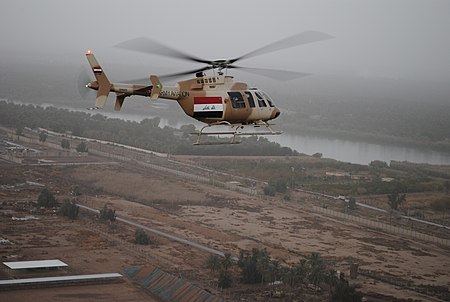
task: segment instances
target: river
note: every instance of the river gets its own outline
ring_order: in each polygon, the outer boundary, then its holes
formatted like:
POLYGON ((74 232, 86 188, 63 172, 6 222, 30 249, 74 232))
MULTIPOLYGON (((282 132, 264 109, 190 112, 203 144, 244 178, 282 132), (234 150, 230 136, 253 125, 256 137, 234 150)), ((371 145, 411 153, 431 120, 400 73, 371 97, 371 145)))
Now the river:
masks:
POLYGON ((346 162, 361 164, 368 164, 374 160, 380 160, 388 163, 392 160, 399 161, 406 161, 416 163, 424 163, 433 164, 450 165, 450 153, 439 152, 413 147, 406 147, 390 144, 374 143, 359 141, 353 141, 342 139, 303 135, 293 135, 284 133, 283 135, 267 137, 272 141, 280 143, 282 146, 286 146, 296 150, 301 153, 311 155, 318 152, 323 154, 323 158, 330 158, 346 162))
MULTIPOLYGON (((416 163, 423 163, 445 165, 450 165, 450 154, 414 147, 406 147, 392 144, 358 141, 298 134, 293 135, 285 133, 281 135, 267 136, 270 141, 279 142, 282 146, 286 146, 296 150, 301 153, 311 155, 318 152, 323 154, 323 157, 335 159, 341 161, 359 164, 368 164, 374 160, 380 160, 388 163, 392 160, 399 161, 406 161, 416 163)), ((91 113, 100 113, 109 117, 126 119, 138 122, 145 118, 154 118, 151 116, 133 113, 129 114, 122 112, 91 111, 91 113)), ((184 124, 194 124, 197 129, 201 128, 204 124, 188 119, 183 118, 174 120, 170 119, 160 118, 160 127, 168 126, 176 128, 180 128, 184 124)), ((40 106, 56 106, 60 108, 85 112, 87 110, 76 109, 54 104, 43 104, 40 106)))

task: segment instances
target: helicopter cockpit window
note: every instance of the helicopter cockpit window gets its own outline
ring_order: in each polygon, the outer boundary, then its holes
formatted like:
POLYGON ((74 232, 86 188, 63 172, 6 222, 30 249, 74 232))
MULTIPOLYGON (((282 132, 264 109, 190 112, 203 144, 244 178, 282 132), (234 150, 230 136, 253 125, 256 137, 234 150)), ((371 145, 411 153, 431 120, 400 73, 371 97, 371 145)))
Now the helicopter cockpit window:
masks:
POLYGON ((261 92, 262 94, 265 98, 270 107, 274 107, 273 103, 271 99, 266 93, 262 92, 261 92))
POLYGON ((245 94, 248 100, 249 104, 249 105, 251 108, 255 108, 255 104, 253 96, 250 91, 245 91, 245 94))
POLYGON ((230 97, 231 103, 233 108, 245 108, 245 103, 241 93, 239 92, 228 92, 228 94, 230 97))
POLYGON ((258 103, 259 107, 267 107, 267 105, 262 96, 259 92, 255 92, 256 97, 257 95, 258 103))

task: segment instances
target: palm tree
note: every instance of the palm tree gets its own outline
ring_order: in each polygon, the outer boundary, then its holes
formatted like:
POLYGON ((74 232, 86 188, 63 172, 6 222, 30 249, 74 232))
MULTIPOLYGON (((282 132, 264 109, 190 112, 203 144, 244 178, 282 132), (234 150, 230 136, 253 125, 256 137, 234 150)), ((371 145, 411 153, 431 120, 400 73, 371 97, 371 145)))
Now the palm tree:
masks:
POLYGON ((310 270, 309 275, 309 280, 316 286, 318 286, 324 278, 325 269, 325 265, 323 259, 321 258, 319 253, 314 252, 308 257, 307 262, 310 270))
POLYGON ((268 274, 268 270, 270 259, 266 249, 261 249, 257 254, 257 268, 261 276, 261 285, 263 285, 265 276, 268 274))
POLYGON ((287 284, 291 287, 293 287, 294 283, 295 275, 295 268, 293 267, 283 267, 281 273, 282 279, 284 284, 287 284))
POLYGON ((226 253, 225 252, 224 257, 221 262, 222 269, 226 272, 227 272, 229 267, 234 264, 233 258, 231 254, 232 253, 226 253))
POLYGON ((399 205, 406 200, 406 194, 401 194, 402 191, 404 191, 400 183, 397 183, 394 188, 392 192, 392 193, 387 195, 388 199, 388 203, 391 209, 393 210, 397 210, 399 205))
POLYGON ((325 273, 324 278, 326 283, 330 286, 330 294, 331 294, 333 289, 337 284, 339 281, 336 270, 332 268, 330 268, 325 271, 325 273))
POLYGON ((308 274, 308 267, 306 259, 301 259, 294 268, 295 277, 296 281, 299 285, 304 283, 305 279, 308 274))
POLYGON ((219 270, 221 266, 221 262, 219 256, 217 255, 210 255, 207 260, 207 264, 206 262, 207 268, 209 268, 213 273, 219 270))
POLYGON ((270 260, 268 269, 269 277, 269 281, 271 282, 278 281, 280 273, 280 265, 278 261, 276 260, 270 260))

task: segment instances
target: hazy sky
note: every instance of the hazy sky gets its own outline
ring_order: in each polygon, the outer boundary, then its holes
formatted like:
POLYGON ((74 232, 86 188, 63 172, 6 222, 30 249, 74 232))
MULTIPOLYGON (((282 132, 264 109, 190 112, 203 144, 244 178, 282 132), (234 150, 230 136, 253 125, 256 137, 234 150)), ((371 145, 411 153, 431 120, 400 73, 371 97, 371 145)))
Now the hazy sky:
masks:
POLYGON ((333 35, 334 39, 315 43, 249 59, 239 64, 246 66, 285 69, 323 74, 340 74, 354 76, 400 78, 450 82, 450 0, 306 0, 278 1, 250 0, 206 1, 176 1, 172 0, 156 1, 144 0, 140 1, 82 0, 71 1, 55 0, 0 0, 0 60, 27 62, 31 60, 48 61, 57 64, 62 60, 78 62, 85 59, 84 54, 87 49, 93 49, 103 65, 115 63, 125 64, 139 62, 155 69, 148 72, 163 72, 165 68, 173 70, 200 66, 149 55, 142 55, 114 48, 115 44, 136 37, 145 36, 202 58, 214 59, 235 57, 276 40, 307 30, 317 30, 333 35))

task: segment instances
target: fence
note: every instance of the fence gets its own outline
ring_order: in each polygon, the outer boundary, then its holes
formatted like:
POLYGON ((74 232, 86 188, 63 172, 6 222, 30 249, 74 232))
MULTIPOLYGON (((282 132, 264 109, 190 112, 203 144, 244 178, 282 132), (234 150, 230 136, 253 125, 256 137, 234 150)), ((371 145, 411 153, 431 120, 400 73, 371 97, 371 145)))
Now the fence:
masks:
POLYGON ((326 208, 315 206, 311 206, 314 211, 338 218, 358 223, 358 224, 368 226, 368 227, 378 229, 391 234, 407 236, 411 238, 426 241, 445 246, 450 247, 450 240, 418 232, 414 230, 394 226, 384 223, 372 220, 335 211, 326 208))

